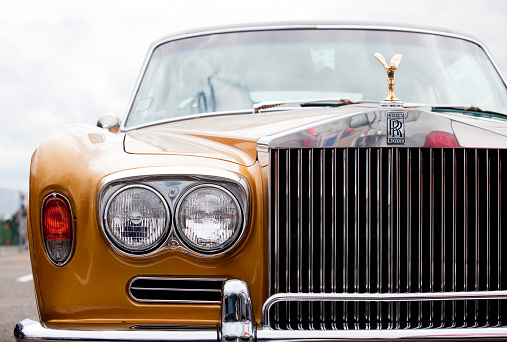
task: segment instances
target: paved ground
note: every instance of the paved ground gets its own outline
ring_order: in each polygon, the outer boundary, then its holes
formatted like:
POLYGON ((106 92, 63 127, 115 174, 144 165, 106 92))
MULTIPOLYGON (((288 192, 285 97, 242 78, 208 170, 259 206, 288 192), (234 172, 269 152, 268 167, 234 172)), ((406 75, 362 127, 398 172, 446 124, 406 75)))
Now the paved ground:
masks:
POLYGON ((35 303, 33 280, 31 276, 31 267, 27 250, 20 251, 18 247, 10 248, 0 247, 0 342, 10 342, 14 341, 13 332, 15 324, 25 318, 29 318, 33 320, 38 320, 38 316, 35 303))

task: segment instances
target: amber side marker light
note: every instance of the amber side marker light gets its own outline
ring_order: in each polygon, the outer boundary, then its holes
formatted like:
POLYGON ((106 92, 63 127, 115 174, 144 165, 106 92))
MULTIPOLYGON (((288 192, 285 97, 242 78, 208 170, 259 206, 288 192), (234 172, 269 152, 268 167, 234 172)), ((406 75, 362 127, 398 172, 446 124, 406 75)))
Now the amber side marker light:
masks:
POLYGON ((73 217, 69 201, 64 196, 57 194, 50 194, 44 201, 42 209, 42 230, 44 243, 47 255, 54 264, 58 266, 63 266, 69 259, 71 255, 73 243, 73 217))

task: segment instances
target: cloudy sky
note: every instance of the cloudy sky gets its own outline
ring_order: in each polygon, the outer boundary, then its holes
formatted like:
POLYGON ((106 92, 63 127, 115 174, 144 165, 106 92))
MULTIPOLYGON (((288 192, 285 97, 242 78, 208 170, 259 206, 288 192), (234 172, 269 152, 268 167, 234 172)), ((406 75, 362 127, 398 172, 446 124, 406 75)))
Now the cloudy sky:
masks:
POLYGON ((158 0, 126 1, 20 0, 14 1, 0 0, 0 118, 0 188, 27 192, 30 156, 38 144, 48 133, 65 125, 80 123, 94 124, 103 113, 110 112, 123 116, 150 42, 170 33, 191 28, 250 22, 305 20, 361 21, 436 26, 464 32, 484 42, 492 53, 503 74, 507 76, 507 44, 504 36, 507 31, 507 0, 407 0, 401 1, 379 0, 256 0, 252 1, 236 0, 158 0))

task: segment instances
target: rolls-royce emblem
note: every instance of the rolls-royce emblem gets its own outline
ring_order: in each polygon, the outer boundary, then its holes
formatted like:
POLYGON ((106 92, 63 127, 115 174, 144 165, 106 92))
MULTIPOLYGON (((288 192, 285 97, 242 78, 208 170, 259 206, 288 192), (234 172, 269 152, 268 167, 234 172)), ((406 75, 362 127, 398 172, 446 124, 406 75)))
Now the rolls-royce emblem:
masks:
POLYGON ((390 65, 388 65, 383 55, 379 53, 375 53, 374 55, 376 59, 380 61, 387 73, 388 85, 388 96, 384 101, 399 101, 397 97, 396 97, 394 93, 395 75, 395 71, 397 70, 402 59, 402 54, 396 54, 391 60, 390 65))
POLYGON ((387 111, 387 144, 405 144, 405 125, 404 118, 405 116, 404 111, 387 111))

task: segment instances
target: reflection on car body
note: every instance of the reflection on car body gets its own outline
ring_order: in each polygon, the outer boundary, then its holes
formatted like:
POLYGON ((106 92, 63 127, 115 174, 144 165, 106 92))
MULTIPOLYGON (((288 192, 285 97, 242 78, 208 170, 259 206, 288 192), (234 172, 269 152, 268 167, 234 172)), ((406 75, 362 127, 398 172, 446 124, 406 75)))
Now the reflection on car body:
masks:
POLYGON ((35 151, 31 161, 29 212, 31 256, 40 321, 23 320, 15 327, 16 340, 224 341, 228 340, 413 339, 507 338, 507 272, 502 272, 504 235, 501 213, 507 209, 505 175, 507 168, 507 86, 482 44, 465 36, 428 29, 329 24, 289 24, 212 29, 170 36, 155 43, 151 48, 123 124, 110 115, 99 120, 98 127, 82 125, 65 128, 48 136, 35 151), (386 102, 386 71, 374 57, 375 52, 396 57, 396 102, 393 77, 386 102))

